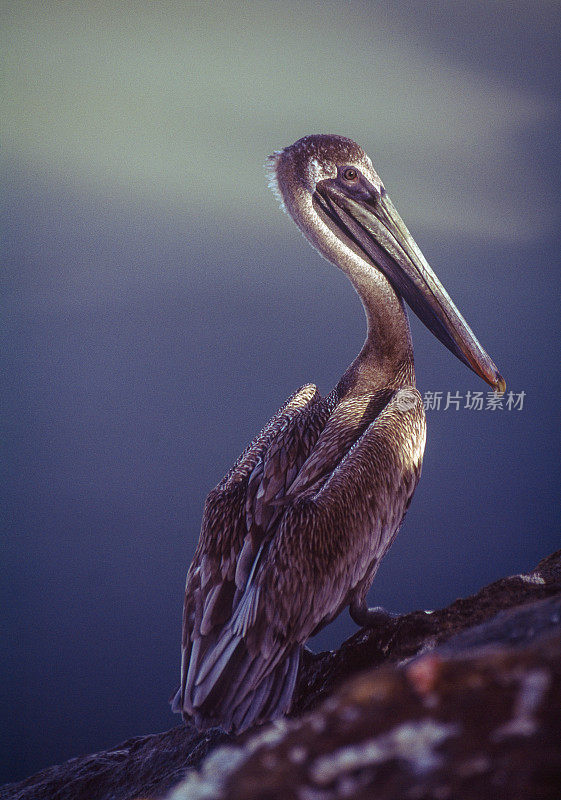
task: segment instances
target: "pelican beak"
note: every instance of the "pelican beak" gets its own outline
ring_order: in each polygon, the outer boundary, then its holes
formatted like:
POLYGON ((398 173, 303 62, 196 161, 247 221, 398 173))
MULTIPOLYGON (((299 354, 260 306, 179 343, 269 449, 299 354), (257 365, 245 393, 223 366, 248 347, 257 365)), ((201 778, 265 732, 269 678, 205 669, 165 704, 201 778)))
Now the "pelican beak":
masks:
POLYGON ((450 351, 499 393, 504 393, 506 385, 495 364, 482 347, 422 254, 384 189, 381 194, 367 181, 354 196, 334 178, 317 183, 314 204, 333 231, 382 272, 423 323, 450 351))

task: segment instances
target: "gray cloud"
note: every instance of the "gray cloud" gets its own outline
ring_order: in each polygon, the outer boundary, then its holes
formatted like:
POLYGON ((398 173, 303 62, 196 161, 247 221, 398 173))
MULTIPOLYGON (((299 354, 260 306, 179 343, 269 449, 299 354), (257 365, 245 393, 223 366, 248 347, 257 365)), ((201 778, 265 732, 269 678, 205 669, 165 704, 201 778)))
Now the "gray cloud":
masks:
MULTIPOLYGON (((112 0, 99 4, 58 2, 14 4, 4 26, 8 94, 3 121, 8 155, 58 179, 158 202, 243 228, 268 224, 272 206, 267 197, 262 164, 267 153, 310 131, 340 132, 355 138, 368 150, 411 226, 430 226, 433 230, 507 241, 525 241, 542 236, 554 227, 557 211, 546 182, 520 165, 519 141, 521 134, 559 118, 559 105, 544 92, 487 74, 480 60, 467 64, 464 47, 455 60, 433 48, 414 46, 428 21, 415 5, 406 32, 402 15, 386 13, 382 4, 291 3, 273 4, 220 3, 220 9, 205 3, 122 4, 112 0), (530 189, 542 202, 529 207, 525 198, 530 189)), ((480 4, 472 3, 476 20, 480 4)))

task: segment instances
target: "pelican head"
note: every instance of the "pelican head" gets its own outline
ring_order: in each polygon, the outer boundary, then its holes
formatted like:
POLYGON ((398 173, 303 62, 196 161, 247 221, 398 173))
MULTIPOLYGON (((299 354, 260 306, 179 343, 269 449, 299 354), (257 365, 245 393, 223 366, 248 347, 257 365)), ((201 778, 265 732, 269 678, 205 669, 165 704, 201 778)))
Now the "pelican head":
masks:
POLYGON ((505 392, 505 382, 494 363, 482 347, 422 254, 391 201, 367 154, 352 140, 337 135, 312 135, 304 138, 270 157, 271 184, 282 204, 310 242, 323 256, 347 273, 355 285, 370 281, 389 283, 397 295, 405 300, 412 310, 433 334, 458 358, 498 392, 505 392))

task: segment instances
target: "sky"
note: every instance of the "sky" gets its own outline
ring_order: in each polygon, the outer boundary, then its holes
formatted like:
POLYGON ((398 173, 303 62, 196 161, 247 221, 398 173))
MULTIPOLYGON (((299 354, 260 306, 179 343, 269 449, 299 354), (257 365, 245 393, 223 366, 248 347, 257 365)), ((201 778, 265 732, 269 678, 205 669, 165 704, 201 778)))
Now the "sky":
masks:
MULTIPOLYGON (((504 575, 528 570, 560 544, 558 501, 559 461, 560 116, 560 5, 553 2, 223 2, 2 2, 3 271, 2 276, 3 581, 3 753, 0 780, 17 780, 45 766, 177 724, 166 703, 178 680, 181 609, 185 574, 196 544, 204 498, 259 429, 296 388, 311 380, 328 393, 363 344, 365 315, 345 277, 310 248, 269 191, 263 165, 268 154, 309 133, 338 133, 356 139, 369 154, 393 201, 430 263, 517 397, 524 391, 522 410, 466 410, 465 397, 488 389, 412 318, 418 385, 421 393, 442 392, 442 408, 427 410, 428 433, 423 476, 403 527, 376 579, 369 600, 395 611, 440 607, 504 575), (461 396, 460 409, 445 408, 447 393, 461 396)), ((312 643, 316 649, 333 648, 356 628, 345 613, 312 643)))

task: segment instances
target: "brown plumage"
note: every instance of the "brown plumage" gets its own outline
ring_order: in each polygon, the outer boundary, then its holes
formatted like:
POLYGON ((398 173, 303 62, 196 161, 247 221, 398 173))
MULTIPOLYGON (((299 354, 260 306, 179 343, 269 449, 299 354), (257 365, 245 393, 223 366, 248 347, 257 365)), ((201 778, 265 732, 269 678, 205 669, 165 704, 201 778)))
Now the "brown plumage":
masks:
POLYGON ((333 391, 323 399, 313 384, 307 384, 292 395, 243 453, 224 479, 207 497, 198 546, 187 576, 183 624, 181 684, 172 706, 202 729, 217 725, 234 732, 286 713, 294 688, 301 648, 309 637, 349 606, 356 621, 374 623, 377 616, 366 609, 365 598, 380 562, 395 537, 419 479, 425 442, 425 417, 421 398, 415 387, 412 347, 404 299, 443 343, 490 384, 504 391, 504 381, 431 271, 388 198, 368 156, 353 141, 335 136, 310 136, 271 157, 273 185, 285 207, 313 246, 347 274, 363 302, 369 327, 363 348, 333 391))

